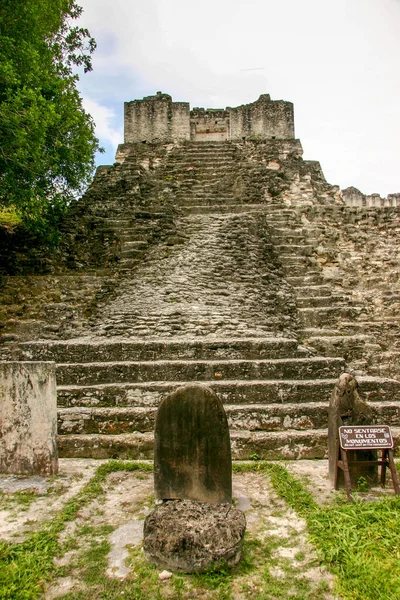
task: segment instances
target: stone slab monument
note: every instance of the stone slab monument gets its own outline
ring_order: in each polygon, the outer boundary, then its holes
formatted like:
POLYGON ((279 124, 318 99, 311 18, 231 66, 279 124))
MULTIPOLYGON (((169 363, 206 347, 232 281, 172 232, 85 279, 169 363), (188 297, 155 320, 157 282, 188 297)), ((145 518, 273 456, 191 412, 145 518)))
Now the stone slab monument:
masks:
POLYGON ((157 415, 155 427, 154 476, 156 498, 161 500, 186 499, 216 504, 232 502, 232 468, 229 430, 226 415, 221 401, 211 389, 200 385, 189 385, 180 388, 166 397, 160 405, 157 415))
POLYGON ((57 434, 57 416, 55 363, 49 362, 0 362, 0 472, 5 473, 35 475, 55 475, 58 471, 57 434))
MULTIPOLYGON (((343 373, 339 378, 334 388, 330 401, 328 416, 328 443, 329 465, 329 480, 334 486, 339 444, 339 427, 346 425, 372 425, 374 421, 372 408, 358 395, 358 384, 355 378, 349 374, 343 373)), ((371 485, 376 485, 378 481, 378 465, 351 464, 351 460, 364 461, 370 461, 377 460, 376 451, 372 450, 353 451, 347 450, 350 476, 354 486, 361 476, 371 485)), ((338 469, 337 487, 344 487, 344 478, 343 471, 338 469)))
POLYGON ((180 388, 166 397, 160 405, 157 415, 155 429, 154 478, 156 499, 163 501, 146 519, 144 527, 144 551, 147 558, 159 567, 178 572, 202 572, 212 567, 216 569, 237 564, 240 560, 242 543, 246 525, 245 514, 232 506, 232 470, 230 440, 227 419, 222 403, 212 390, 202 385, 189 385, 180 388))

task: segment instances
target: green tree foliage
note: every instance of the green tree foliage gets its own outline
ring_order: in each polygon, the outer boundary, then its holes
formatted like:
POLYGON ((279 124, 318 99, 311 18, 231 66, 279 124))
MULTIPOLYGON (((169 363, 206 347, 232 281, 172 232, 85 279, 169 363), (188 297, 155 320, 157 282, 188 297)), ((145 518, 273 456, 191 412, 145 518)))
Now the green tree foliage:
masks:
POLYGON ((67 206, 87 185, 93 172, 95 151, 99 149, 91 117, 84 111, 76 85, 78 77, 73 70, 82 66, 85 72, 91 70, 91 54, 97 45, 86 29, 74 26, 74 22, 83 12, 74 0, 1 0, 0 5, 0 208, 12 207, 30 230, 49 238, 57 228, 57 222, 67 206))

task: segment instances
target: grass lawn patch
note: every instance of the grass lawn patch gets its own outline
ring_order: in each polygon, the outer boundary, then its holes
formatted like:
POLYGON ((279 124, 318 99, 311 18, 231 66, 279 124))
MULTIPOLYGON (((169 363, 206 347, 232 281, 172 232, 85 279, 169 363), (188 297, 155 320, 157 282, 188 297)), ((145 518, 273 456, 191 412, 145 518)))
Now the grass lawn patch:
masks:
POLYGON ((123 580, 107 576, 107 558, 110 551, 109 535, 114 528, 105 522, 82 522, 80 511, 94 501, 105 497, 107 487, 105 481, 108 475, 117 471, 152 472, 152 464, 130 461, 110 461, 99 466, 95 474, 52 520, 44 523, 22 543, 0 542, 0 600, 29 600, 42 596, 47 581, 70 576, 79 583, 78 588, 59 597, 65 600, 110 600, 123 597, 130 600, 184 599, 189 598, 228 600, 241 595, 256 600, 324 600, 330 593, 327 580, 313 581, 309 575, 310 569, 318 569, 320 560, 337 578, 337 593, 345 600, 398 600, 400 596, 400 499, 392 495, 375 502, 356 501, 351 505, 339 494, 334 504, 319 506, 312 493, 281 464, 258 461, 233 465, 234 472, 254 472, 269 479, 278 497, 286 501, 275 508, 276 519, 287 506, 306 522, 308 533, 318 554, 310 561, 302 550, 290 559, 290 552, 296 545, 296 531, 286 539, 266 528, 260 537, 249 532, 245 536, 242 561, 234 568, 202 574, 173 574, 167 582, 159 581, 159 570, 147 562, 139 545, 132 547, 129 553, 130 574, 123 580), (77 523, 71 535, 60 542, 60 534, 71 520, 77 523), (63 556, 73 550, 70 561, 61 565, 55 558, 63 556))
POLYGON ((338 587, 337 591, 342 597, 351 600, 398 600, 400 596, 400 496, 389 496, 377 502, 365 502, 356 497, 355 503, 349 503, 340 497, 336 505, 317 506, 312 496, 284 467, 278 464, 260 463, 253 467, 269 474, 272 483, 277 493, 300 515, 306 519, 308 531, 321 559, 337 577, 338 587))

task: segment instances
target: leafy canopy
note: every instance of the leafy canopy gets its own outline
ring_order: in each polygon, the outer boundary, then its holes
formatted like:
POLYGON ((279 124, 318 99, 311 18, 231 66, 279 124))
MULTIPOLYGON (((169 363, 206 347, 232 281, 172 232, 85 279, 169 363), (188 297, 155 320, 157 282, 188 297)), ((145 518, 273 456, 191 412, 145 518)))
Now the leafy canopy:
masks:
POLYGON ((92 70, 91 55, 97 45, 87 29, 76 27, 73 23, 83 12, 74 0, 1 0, 0 7, 0 209, 7 207, 15 210, 30 230, 49 238, 69 202, 84 190, 93 172, 95 151, 99 149, 91 117, 84 111, 76 85, 78 78, 73 69, 82 66, 85 72, 92 70))

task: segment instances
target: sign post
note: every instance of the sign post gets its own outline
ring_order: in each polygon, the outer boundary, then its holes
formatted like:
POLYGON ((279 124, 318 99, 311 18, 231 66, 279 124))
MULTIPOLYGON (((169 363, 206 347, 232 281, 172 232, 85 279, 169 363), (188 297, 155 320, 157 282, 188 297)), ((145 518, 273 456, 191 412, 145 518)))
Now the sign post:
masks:
POLYGON ((375 450, 382 450, 381 460, 362 461, 352 460, 351 463, 353 464, 362 462, 363 465, 381 465, 380 483, 384 487, 386 478, 386 468, 389 467, 395 492, 396 494, 400 494, 400 487, 396 469, 394 464, 393 451, 393 440, 390 428, 386 425, 366 426, 351 425, 339 427, 339 440, 335 473, 334 487, 338 490, 338 475, 339 469, 343 470, 345 484, 348 500, 352 502, 348 451, 375 450))

